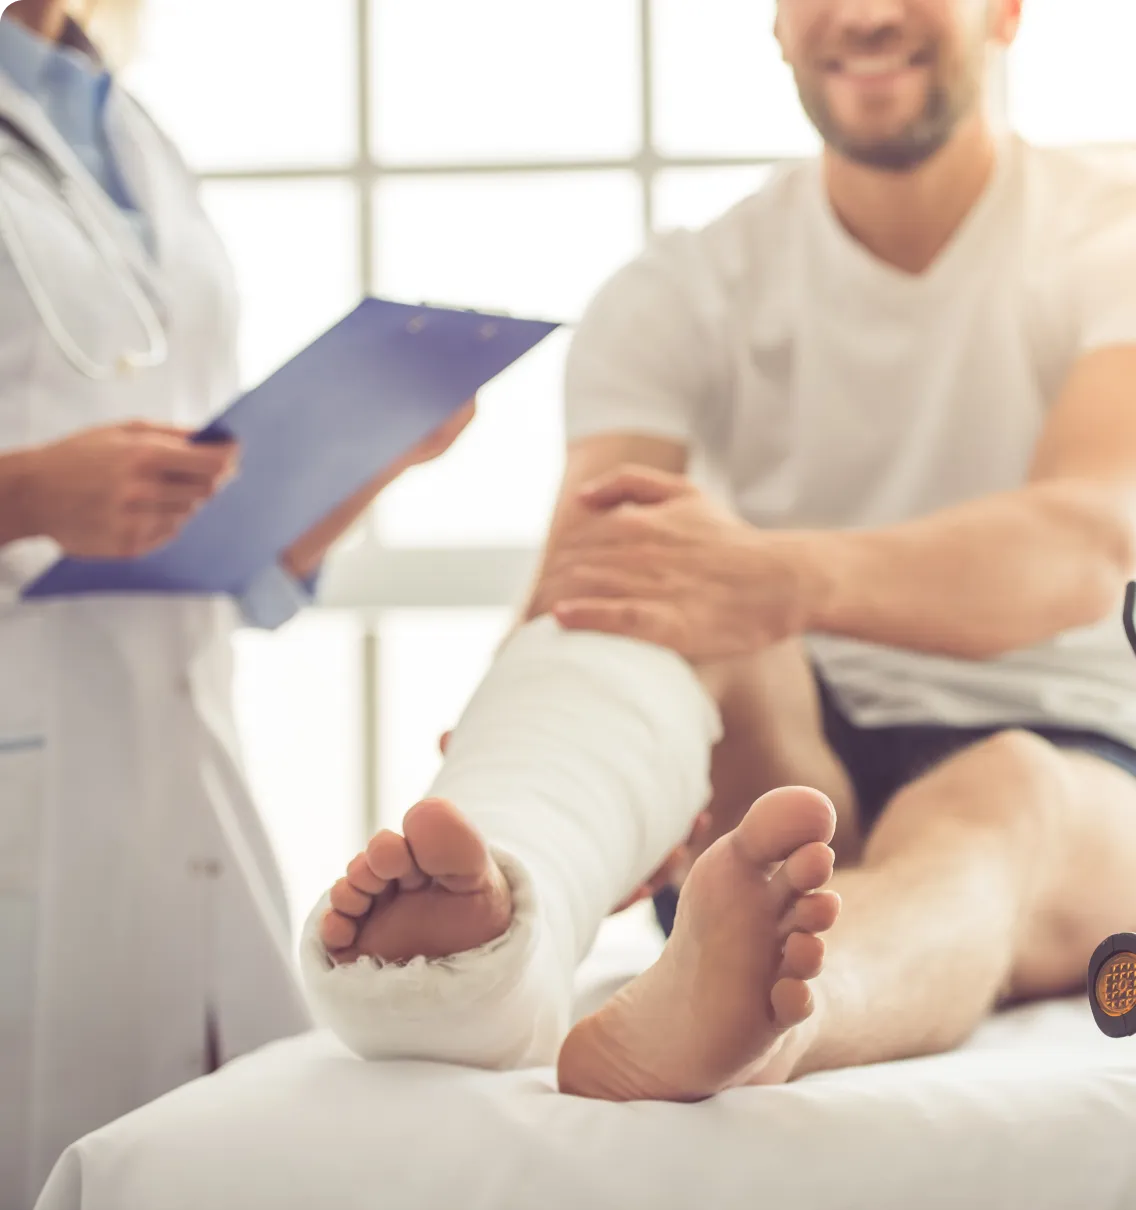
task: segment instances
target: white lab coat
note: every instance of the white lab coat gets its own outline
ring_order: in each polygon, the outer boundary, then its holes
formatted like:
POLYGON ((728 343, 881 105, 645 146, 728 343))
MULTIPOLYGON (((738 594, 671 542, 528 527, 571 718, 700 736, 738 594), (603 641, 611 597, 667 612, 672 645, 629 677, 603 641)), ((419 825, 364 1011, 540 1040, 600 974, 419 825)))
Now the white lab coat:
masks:
MULTIPOLYGON (((242 777, 231 703, 231 635, 237 612, 229 600, 178 597, 94 598, 21 604, 18 586, 53 554, 40 542, 0 548, 0 1210, 27 1210, 61 1150, 75 1138, 204 1072, 208 1018, 215 1020, 223 1059, 305 1029, 310 1022, 292 969, 283 890, 267 839, 242 777)), ((110 132, 123 174, 155 232, 157 252, 152 260, 123 216, 98 188, 34 102, 0 76, 0 116, 25 133, 83 186, 148 288, 171 336, 169 362, 125 381, 95 382, 76 372, 49 338, 4 247, 0 245, 0 449, 14 449, 129 417, 194 426, 230 400, 235 390, 235 295, 223 251, 196 199, 194 182, 174 151, 139 108, 119 94, 111 94, 110 132)), ((46 175, 1 128, 2 150, 0 182, 39 274, 71 332, 101 359, 141 344, 137 322, 46 175)))

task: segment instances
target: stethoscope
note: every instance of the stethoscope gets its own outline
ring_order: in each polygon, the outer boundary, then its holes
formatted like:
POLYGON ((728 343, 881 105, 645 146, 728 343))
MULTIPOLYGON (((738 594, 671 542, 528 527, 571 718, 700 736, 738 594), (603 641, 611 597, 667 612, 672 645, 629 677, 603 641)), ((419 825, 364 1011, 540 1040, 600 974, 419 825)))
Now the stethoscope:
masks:
MULTIPOLYGON (((67 329, 36 271, 0 183, 0 240, 6 245, 14 266, 45 328, 67 361, 81 374, 99 382, 164 365, 168 357, 169 349, 165 328, 153 305, 142 289, 132 269, 80 183, 68 176, 49 156, 6 119, 0 118, 0 123, 46 171, 56 187, 61 199, 115 281, 145 335, 146 349, 125 351, 109 364, 100 363, 88 355, 67 329)), ((0 145, 0 177, 4 158, 26 158, 24 153, 0 145)))

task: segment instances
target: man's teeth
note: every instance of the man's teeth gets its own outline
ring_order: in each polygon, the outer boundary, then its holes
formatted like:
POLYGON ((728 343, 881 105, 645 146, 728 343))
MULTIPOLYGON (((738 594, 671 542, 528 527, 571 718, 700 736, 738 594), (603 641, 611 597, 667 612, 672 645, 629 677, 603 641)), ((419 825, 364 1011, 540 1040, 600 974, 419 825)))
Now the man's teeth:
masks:
POLYGON ((907 56, 872 56, 851 58, 843 61, 842 66, 843 71, 850 75, 864 77, 886 75, 904 70, 910 65, 907 56))

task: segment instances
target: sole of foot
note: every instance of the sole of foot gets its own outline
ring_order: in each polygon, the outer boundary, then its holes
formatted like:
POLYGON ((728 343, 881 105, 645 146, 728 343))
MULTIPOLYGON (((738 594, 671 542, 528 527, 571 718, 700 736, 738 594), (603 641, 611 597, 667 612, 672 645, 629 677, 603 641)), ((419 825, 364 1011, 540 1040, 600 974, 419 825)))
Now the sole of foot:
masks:
POLYGON ((694 864, 682 890, 674 931, 658 961, 568 1034, 557 1067, 562 1093, 619 1101, 646 1100, 697 1101, 741 1084, 782 1082, 790 1077, 808 1042, 813 1004, 809 982, 820 973, 825 955, 821 934, 836 922, 840 897, 824 888, 832 875, 835 811, 826 796, 805 788, 785 787, 758 799, 735 830, 715 842, 694 864))
POLYGON ((438 958, 474 949, 504 934, 512 918, 511 894, 506 880, 479 834, 452 803, 434 798, 417 804, 405 815, 402 834, 382 830, 348 865, 346 875, 330 890, 331 905, 320 923, 320 937, 333 962, 344 966, 366 955, 389 963, 405 963, 416 957, 438 958))

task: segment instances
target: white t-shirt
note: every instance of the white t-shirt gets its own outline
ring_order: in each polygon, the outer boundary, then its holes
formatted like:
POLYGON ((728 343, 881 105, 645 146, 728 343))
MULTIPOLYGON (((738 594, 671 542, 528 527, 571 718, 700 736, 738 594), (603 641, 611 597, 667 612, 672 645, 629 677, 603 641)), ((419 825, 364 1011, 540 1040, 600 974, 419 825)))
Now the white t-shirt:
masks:
MULTIPOLYGON (((846 232, 830 208, 819 161, 791 167, 704 230, 670 232, 614 277, 591 304, 576 334, 565 379, 568 438, 613 431, 650 434, 687 443, 697 477, 755 525, 766 529, 880 527, 1023 484, 1044 421, 1076 360, 1095 349, 1136 342, 1136 182, 1071 153, 1040 150, 1008 138, 986 191, 938 260, 923 275, 909 275, 874 258, 846 232)), ((959 725, 1046 723, 1096 730, 1136 745, 1136 658, 1127 647, 1118 610, 1105 622, 990 661, 945 658, 831 635, 809 635, 811 652, 845 711, 862 726, 931 721, 959 725)))

